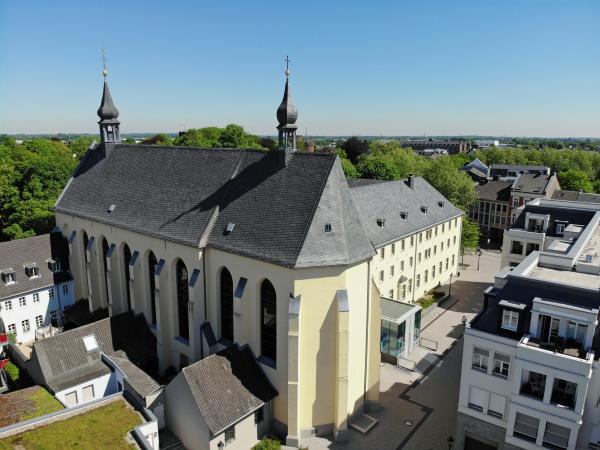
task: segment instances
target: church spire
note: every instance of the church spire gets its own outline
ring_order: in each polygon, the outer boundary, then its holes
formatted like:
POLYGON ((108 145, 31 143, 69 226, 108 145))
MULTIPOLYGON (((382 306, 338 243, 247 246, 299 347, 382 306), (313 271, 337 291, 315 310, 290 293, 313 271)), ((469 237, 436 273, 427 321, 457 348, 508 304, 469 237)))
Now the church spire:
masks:
POLYGON ((292 101, 289 85, 289 77, 290 73, 289 66, 289 59, 286 55, 286 71, 285 69, 286 80, 284 93, 282 101, 277 110, 277 118, 279 123, 277 127, 279 136, 279 149, 291 152, 296 151, 296 133, 297 127, 295 123, 297 119, 297 110, 292 101))
POLYGON ((110 92, 107 79, 108 77, 108 71, 106 65, 106 58, 104 48, 103 51, 102 57, 103 63, 103 70, 102 72, 104 79, 103 93, 101 103, 97 113, 100 119, 98 123, 100 128, 101 142, 104 143, 116 143, 120 142, 120 133, 119 129, 120 123, 118 120, 119 112, 113 102, 110 92))

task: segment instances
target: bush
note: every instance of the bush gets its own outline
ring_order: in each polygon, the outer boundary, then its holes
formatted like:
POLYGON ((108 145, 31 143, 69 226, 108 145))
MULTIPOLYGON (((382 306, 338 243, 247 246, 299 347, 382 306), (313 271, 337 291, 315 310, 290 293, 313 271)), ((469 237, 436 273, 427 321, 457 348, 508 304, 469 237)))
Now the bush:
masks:
POLYGON ((281 443, 278 439, 274 438, 266 437, 259 441, 253 448, 252 446, 252 450, 279 450, 281 447, 281 443))
POLYGON ((10 383, 14 385, 18 384, 18 383, 20 379, 20 368, 13 363, 9 361, 5 367, 4 369, 10 383))
POLYGON ((423 308, 421 309, 425 309, 432 305, 436 302, 434 296, 430 293, 428 293, 418 300, 417 299, 417 303, 423 308))

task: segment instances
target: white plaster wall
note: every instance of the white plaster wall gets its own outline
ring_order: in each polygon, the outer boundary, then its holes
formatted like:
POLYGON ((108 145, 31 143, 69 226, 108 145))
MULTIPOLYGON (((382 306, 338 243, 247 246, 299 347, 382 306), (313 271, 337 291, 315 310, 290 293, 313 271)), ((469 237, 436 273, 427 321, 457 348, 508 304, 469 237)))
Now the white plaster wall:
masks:
POLYGON ((78 406, 93 400, 99 399, 117 392, 117 388, 115 372, 111 372, 110 374, 106 374, 99 377, 71 387, 55 393, 55 397, 66 407, 65 396, 74 391, 77 391, 78 406), (94 398, 85 402, 83 400, 83 388, 90 385, 94 385, 94 398))
POLYGON ((51 312, 56 311, 64 311, 65 307, 69 306, 73 304, 73 280, 68 282, 20 294, 0 302, 0 319, 3 324, 4 328, 8 333, 8 328, 10 324, 16 324, 16 334, 17 342, 30 342, 35 340, 36 321, 36 317, 40 315, 44 318, 42 328, 51 324, 51 312), (23 332, 22 320, 29 320, 30 328, 30 332, 23 332), (19 305, 19 297, 25 297, 26 305, 23 307, 19 305), (6 303, 9 299, 12 304, 12 309, 7 309, 6 303), (35 293, 39 296, 39 301, 35 303, 33 299, 35 293), (49 290, 54 290, 54 298, 50 299, 49 290), (63 290, 63 286, 68 286, 66 295, 63 290))
MULTIPOLYGON (((251 413, 239 422, 235 424, 235 440, 229 442, 225 447, 228 450, 246 450, 251 448, 258 442, 257 435, 257 427, 254 421, 254 413, 251 413)), ((210 442, 210 450, 220 450, 218 446, 219 442, 225 442, 224 433, 218 433, 210 442)))

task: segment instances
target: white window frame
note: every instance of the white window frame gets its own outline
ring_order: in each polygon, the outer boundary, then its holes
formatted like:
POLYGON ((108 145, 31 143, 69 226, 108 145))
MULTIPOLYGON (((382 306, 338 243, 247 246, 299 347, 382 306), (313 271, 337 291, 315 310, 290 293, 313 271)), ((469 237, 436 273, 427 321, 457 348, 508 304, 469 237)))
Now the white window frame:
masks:
POLYGON ((32 298, 33 296, 33 302, 36 303, 40 301, 39 294, 39 293, 35 292, 37 293, 33 293, 32 298))
POLYGON ((520 312, 508 309, 504 309, 502 313, 502 317, 501 328, 511 331, 517 331, 519 317, 519 313, 520 312))
POLYGON ((43 317, 42 315, 38 315, 35 317, 36 329, 39 329, 43 327, 43 317))
POLYGON ((472 368, 478 371, 487 373, 489 365, 489 350, 478 347, 474 347, 472 357, 472 368))
POLYGON ((494 358, 492 370, 492 374, 501 378, 509 379, 510 371, 510 360, 511 362, 510 356, 500 353, 494 352, 494 358), (505 357, 503 358, 508 358, 508 361, 503 360, 498 358, 498 356, 505 357), (499 370, 497 372, 497 366, 499 370), (506 372, 506 374, 503 373, 506 372))

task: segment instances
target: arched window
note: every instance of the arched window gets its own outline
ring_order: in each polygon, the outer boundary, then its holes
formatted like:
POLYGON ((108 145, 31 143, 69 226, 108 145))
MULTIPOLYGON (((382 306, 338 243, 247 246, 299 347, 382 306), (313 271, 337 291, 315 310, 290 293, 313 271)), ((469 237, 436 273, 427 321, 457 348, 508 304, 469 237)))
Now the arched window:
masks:
POLYGON ((130 285, 129 281, 130 277, 130 272, 129 265, 131 258, 131 252, 129 246, 125 243, 123 250, 124 273, 127 299, 127 310, 130 311, 131 309, 131 300, 130 285))
POLYGON ((108 282, 107 261, 107 257, 109 249, 109 246, 107 241, 106 238, 103 238, 102 243, 103 264, 104 270, 104 280, 106 297, 107 303, 108 301, 108 282))
POLYGON ((276 322, 276 293, 274 288, 270 281, 264 280, 261 285, 260 295, 261 297, 261 355, 274 361, 276 361, 276 333, 277 329, 276 322))
POLYGON ((221 272, 220 281, 220 293, 221 299, 220 303, 221 313, 221 337, 233 342, 234 338, 233 321, 233 282, 232 277, 227 268, 223 268, 221 272))
POLYGON ((179 336, 189 340, 188 301, 189 303, 188 277, 188 272, 183 260, 178 260, 176 267, 177 297, 178 323, 178 328, 179 336))
POLYGON ((83 244, 83 249, 84 261, 86 264, 87 267, 88 259, 87 248, 89 243, 89 239, 87 234, 84 230, 83 232, 82 238, 83 244))
POLYGON ((156 325, 156 309, 155 286, 155 271, 157 263, 156 257, 151 250, 148 256, 148 278, 150 295, 151 307, 151 323, 156 325))

